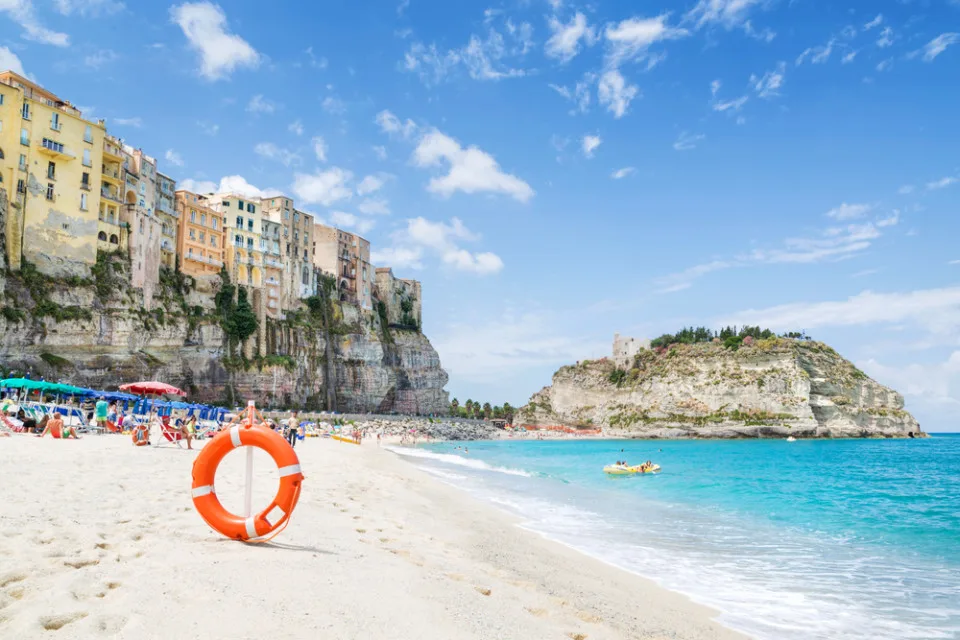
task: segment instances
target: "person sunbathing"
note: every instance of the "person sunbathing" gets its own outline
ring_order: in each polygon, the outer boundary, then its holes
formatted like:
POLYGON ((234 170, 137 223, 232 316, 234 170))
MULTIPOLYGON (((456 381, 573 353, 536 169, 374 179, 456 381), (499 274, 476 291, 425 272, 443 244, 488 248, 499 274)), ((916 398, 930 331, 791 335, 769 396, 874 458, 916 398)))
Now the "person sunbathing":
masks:
POLYGON ((186 440, 188 449, 192 449, 192 441, 196 433, 197 419, 195 415, 190 415, 180 429, 181 436, 186 440))
POLYGON ((37 436, 42 438, 49 432, 53 438, 65 439, 72 437, 75 439, 81 439, 75 428, 71 426, 65 426, 62 419, 59 411, 55 411, 53 416, 47 423, 42 433, 37 436))

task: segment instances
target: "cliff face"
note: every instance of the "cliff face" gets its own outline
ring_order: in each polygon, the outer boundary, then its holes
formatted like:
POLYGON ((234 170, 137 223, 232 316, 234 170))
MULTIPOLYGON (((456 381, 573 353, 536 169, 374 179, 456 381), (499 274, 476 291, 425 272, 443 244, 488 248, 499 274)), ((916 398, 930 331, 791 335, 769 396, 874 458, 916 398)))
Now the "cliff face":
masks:
POLYGON ((242 350, 248 357, 225 357, 223 330, 207 310, 189 305, 162 284, 152 311, 145 311, 141 293, 117 277, 114 289, 101 296, 93 283, 32 282, 17 275, 0 282, 0 292, 6 287, 0 320, 0 365, 5 373, 14 372, 96 388, 107 388, 135 380, 158 379, 189 390, 190 399, 202 402, 229 402, 255 398, 260 406, 318 410, 331 408, 330 396, 340 412, 445 414, 448 410, 447 375, 427 337, 416 331, 390 329, 385 332, 376 314, 362 313, 355 306, 333 303, 335 318, 331 328, 304 311, 291 321, 267 322, 242 350))
POLYGON ((918 423, 904 408, 903 396, 873 381, 824 343, 772 338, 732 351, 718 344, 676 345, 663 354, 644 349, 634 359, 631 369, 617 369, 611 360, 589 361, 561 368, 553 377, 553 384, 536 393, 516 417, 515 424, 602 427, 608 435, 644 438, 673 438, 696 437, 719 438, 778 437, 893 437, 924 436, 918 423))

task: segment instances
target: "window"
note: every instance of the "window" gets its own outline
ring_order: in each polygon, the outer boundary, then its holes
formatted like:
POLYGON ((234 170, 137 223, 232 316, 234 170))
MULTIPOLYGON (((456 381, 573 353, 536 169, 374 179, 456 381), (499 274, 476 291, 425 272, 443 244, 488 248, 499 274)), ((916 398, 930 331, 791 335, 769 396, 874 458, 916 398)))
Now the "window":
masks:
POLYGON ((22 179, 18 179, 17 186, 17 193, 25 193, 26 189, 25 188, 25 181, 22 179))
POLYGON ((219 229, 218 228, 218 220, 215 216, 212 220, 212 228, 215 230, 219 229))
POLYGON ((0 94, 0 106, 2 106, 4 101, 4 96, 1 92, 0 94))
POLYGON ((296 212, 294 214, 294 223, 299 222, 299 214, 300 213, 296 212))
POLYGON ((244 224, 244 218, 241 216, 237 216, 236 221, 236 226, 238 229, 242 229, 244 224))
POLYGON ((83 138, 85 142, 89 143, 93 143, 92 130, 90 125, 86 125, 83 138))
POLYGON ((211 234, 210 241, 210 245, 214 247, 216 247, 216 237, 212 235, 211 234))
POLYGON ((52 161, 48 161, 47 175, 48 179, 56 179, 56 164, 52 161))
POLYGON ((29 134, 26 128, 21 128, 21 134, 20 141, 22 145, 29 145, 29 134))
POLYGON ((90 189, 90 174, 85 172, 82 175, 81 184, 81 188, 86 189, 90 189))
POLYGON ((46 199, 50 201, 55 201, 54 187, 54 183, 48 183, 47 188, 46 195, 46 199))
POLYGON ((206 238, 205 236, 205 232, 201 231, 199 234, 199 238, 200 242, 205 242, 206 238))
POLYGON ((82 165, 88 167, 92 167, 91 154, 89 149, 84 149, 83 152, 82 165))
POLYGON ((245 209, 244 208, 244 203, 242 200, 238 200, 238 208, 241 210, 245 209))
POLYGON ((256 212, 256 208, 254 204, 248 202, 247 207, 247 212, 251 213, 255 213, 256 212))
POLYGON ((87 203, 88 195, 85 193, 81 193, 80 196, 80 209, 84 211, 88 210, 87 209, 87 203))
POLYGON ((55 130, 59 131, 61 127, 60 124, 59 113, 53 112, 51 118, 51 128, 55 130))
POLYGON ((289 210, 285 210, 283 216, 284 220, 288 220, 290 216, 290 214, 289 210))
POLYGON ((189 236, 191 240, 195 240, 196 238, 195 231, 194 229, 190 229, 189 232, 189 236))
POLYGON ((247 238, 247 248, 252 250, 253 248, 253 239, 251 238, 247 238))
POLYGON ((189 248, 188 249, 188 255, 192 257, 193 253, 193 248, 191 247, 189 248))
POLYGON ((252 219, 248 219, 248 231, 250 231, 252 232, 254 228, 254 223, 252 219))
POLYGON ((191 208, 190 217, 190 221, 192 222, 196 222, 196 210, 192 209, 191 208))
POLYGON ((242 246, 242 237, 238 234, 236 235, 235 236, 235 244, 238 246, 242 246))
POLYGON ((224 209, 228 207, 229 207, 230 203, 229 200, 226 200, 222 202, 222 205, 224 209))
POLYGON ((26 170, 27 166, 27 164, 26 155, 22 154, 20 154, 19 159, 19 168, 22 170, 26 170))
POLYGON ((30 106, 28 102, 24 102, 22 108, 22 118, 28 120, 30 119, 30 106))
POLYGON ((201 214, 201 225, 206 225, 206 214, 201 214))

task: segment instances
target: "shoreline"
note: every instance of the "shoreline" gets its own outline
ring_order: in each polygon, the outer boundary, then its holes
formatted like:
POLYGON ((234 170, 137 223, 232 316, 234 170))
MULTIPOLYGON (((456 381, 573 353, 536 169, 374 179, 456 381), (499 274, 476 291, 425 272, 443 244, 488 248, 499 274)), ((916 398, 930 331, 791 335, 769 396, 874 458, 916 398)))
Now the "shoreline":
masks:
MULTIPOLYGON (((374 443, 357 446, 315 437, 301 442, 296 449, 306 476, 303 494, 288 529, 271 544, 250 545, 229 541, 209 529, 192 507, 189 490, 194 452, 176 449, 133 448, 128 438, 106 435, 67 442, 17 436, 0 441, 0 463, 9 473, 4 519, 0 526, 0 556, 10 560, 0 572, 0 635, 22 638, 45 637, 55 628, 65 637, 159 638, 269 637, 511 638, 604 639, 628 638, 727 639, 746 638, 713 620, 719 612, 524 527, 519 519, 443 482, 374 443)), ((226 459, 216 482, 226 508, 237 507, 242 490, 242 460, 226 459)), ((269 461, 256 457, 254 504, 268 503, 273 489, 264 483, 275 470, 269 461)))

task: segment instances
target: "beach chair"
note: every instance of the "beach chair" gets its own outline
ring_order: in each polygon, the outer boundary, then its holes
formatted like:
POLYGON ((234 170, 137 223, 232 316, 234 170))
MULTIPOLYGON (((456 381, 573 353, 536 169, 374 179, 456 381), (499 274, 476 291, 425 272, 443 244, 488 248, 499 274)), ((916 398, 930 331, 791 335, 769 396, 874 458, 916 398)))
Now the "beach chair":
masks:
POLYGON ((178 428, 169 424, 169 416, 163 416, 158 418, 156 423, 159 427, 160 433, 153 447, 170 446, 175 446, 182 449, 181 441, 182 435, 178 428))

